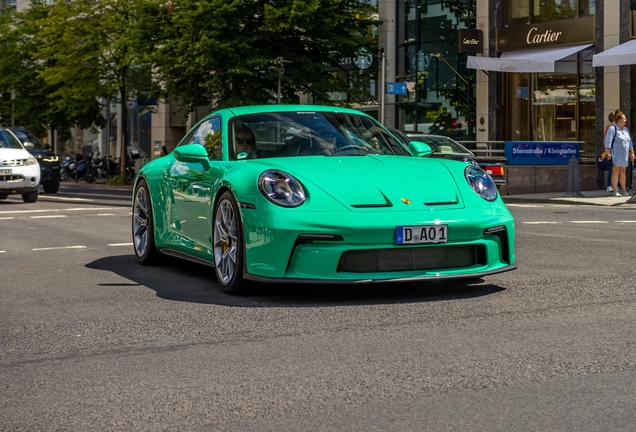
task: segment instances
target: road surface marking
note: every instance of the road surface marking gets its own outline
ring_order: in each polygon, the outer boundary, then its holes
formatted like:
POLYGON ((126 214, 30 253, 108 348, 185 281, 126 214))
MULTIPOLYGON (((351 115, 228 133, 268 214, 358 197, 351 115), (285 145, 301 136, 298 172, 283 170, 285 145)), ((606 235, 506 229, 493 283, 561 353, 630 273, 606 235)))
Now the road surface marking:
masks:
POLYGON ((559 224, 562 222, 548 221, 537 221, 533 222, 523 222, 521 223, 534 225, 545 224, 559 224))
POLYGON ((0 220, 10 220, 15 219, 14 217, 0 217, 0 220))
POLYGON ((48 196, 40 195, 39 198, 42 199, 58 200, 75 201, 92 202, 95 201, 91 199, 79 198, 74 198, 59 196, 48 196))
POLYGON ((30 218, 65 218, 68 216, 64 215, 45 215, 41 216, 30 216, 30 218))
POLYGON ((581 224, 603 224, 610 223, 607 221, 595 221, 592 220, 588 221, 570 221, 570 223, 581 224))
POLYGON ((6 251, 2 250, 0 250, 0 253, 6 253, 6 251))
POLYGON ((75 211, 84 211, 107 210, 114 210, 114 208, 107 207, 103 208, 93 208, 87 207, 89 208, 77 208, 59 209, 37 210, 26 210, 4 211, 0 211, 0 214, 7 214, 28 213, 39 213, 52 212, 75 211))
POLYGON ((617 223, 636 223, 636 220, 616 220, 618 221, 614 221, 617 223))
POLYGON ((120 243, 116 244, 108 244, 108 246, 131 246, 134 244, 132 243, 120 243))
POLYGON ((31 249, 34 251, 41 251, 52 250, 71 249, 82 249, 87 247, 85 246, 68 246, 64 247, 57 247, 41 248, 37 248, 31 249))

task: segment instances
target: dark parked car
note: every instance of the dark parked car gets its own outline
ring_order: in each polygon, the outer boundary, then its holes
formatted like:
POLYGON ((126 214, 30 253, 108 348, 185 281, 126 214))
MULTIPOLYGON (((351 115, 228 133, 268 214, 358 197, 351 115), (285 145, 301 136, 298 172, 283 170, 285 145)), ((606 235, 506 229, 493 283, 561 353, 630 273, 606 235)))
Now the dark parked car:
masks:
POLYGON ((390 130, 401 139, 407 147, 410 141, 418 141, 427 144, 431 147, 432 151, 431 157, 444 158, 458 160, 470 159, 474 161, 492 177, 498 187, 507 184, 504 175, 505 170, 504 165, 501 160, 495 158, 484 156, 478 156, 456 141, 446 136, 425 134, 416 132, 404 132, 393 129, 390 130))
POLYGON ((57 193, 60 186, 60 164, 59 157, 51 151, 51 147, 47 144, 42 144, 40 140, 24 127, 9 127, 8 129, 17 137, 22 144, 26 146, 27 143, 33 143, 33 148, 28 151, 37 158, 41 171, 41 178, 40 183, 43 187, 45 193, 57 193))

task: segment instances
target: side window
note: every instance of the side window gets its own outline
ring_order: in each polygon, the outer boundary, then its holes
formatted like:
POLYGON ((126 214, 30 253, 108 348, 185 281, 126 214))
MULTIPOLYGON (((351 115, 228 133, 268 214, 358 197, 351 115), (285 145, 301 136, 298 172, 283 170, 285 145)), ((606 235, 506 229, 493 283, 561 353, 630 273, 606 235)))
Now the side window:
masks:
POLYGON ((214 117, 201 124, 194 135, 192 143, 201 144, 206 148, 210 159, 217 160, 221 159, 221 143, 220 120, 219 118, 214 117))
POLYGON ((182 143, 183 145, 188 144, 199 144, 204 146, 208 153, 210 159, 217 160, 221 160, 221 143, 220 120, 219 118, 214 117, 200 124, 199 127, 191 131, 184 139, 182 143))

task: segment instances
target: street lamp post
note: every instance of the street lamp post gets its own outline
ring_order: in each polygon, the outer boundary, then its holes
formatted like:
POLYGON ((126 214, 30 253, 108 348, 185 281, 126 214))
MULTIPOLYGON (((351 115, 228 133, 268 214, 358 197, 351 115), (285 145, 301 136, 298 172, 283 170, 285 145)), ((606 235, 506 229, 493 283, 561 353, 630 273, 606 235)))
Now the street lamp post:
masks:
POLYGON ((280 104, 281 98, 281 78, 284 73, 284 64, 287 63, 292 63, 292 61, 286 60, 282 57, 277 57, 277 59, 279 63, 278 86, 277 93, 277 104, 280 104))

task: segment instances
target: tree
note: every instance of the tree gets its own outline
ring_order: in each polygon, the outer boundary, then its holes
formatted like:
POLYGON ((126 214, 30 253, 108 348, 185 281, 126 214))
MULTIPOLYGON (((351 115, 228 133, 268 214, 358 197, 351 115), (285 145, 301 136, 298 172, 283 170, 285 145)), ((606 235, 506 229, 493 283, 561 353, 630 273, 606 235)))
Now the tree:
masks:
POLYGON ((122 117, 119 121, 119 132, 122 138, 120 179, 125 179, 125 162, 127 158, 128 128, 128 103, 151 86, 148 67, 141 67, 136 54, 134 37, 137 20, 134 12, 136 5, 134 0, 75 0, 71 2, 64 0, 57 0, 47 15, 36 22, 41 29, 41 38, 36 54, 42 60, 53 59, 40 74, 48 84, 57 88, 52 95, 65 101, 86 100, 104 100, 122 104, 122 117))
POLYGON ((31 7, 22 12, 4 15, 0 21, 0 79, 0 114, 2 121, 8 125, 12 123, 26 127, 38 136, 43 136, 47 127, 56 132, 62 140, 70 139, 70 128, 77 125, 85 129, 95 124, 99 125, 103 123, 100 106, 96 99, 86 98, 64 99, 55 95, 60 86, 47 83, 42 76, 43 71, 53 63, 54 59, 43 57, 36 57, 36 52, 41 40, 41 29, 36 23, 48 17, 51 8, 36 0, 31 7))
POLYGON ((340 58, 352 56, 357 45, 368 41, 370 28, 382 23, 373 16, 374 10, 356 0, 213 0, 202 2, 195 0, 166 1, 162 0, 149 0, 140 4, 140 34, 136 39, 145 43, 146 61, 151 64, 166 95, 179 98, 188 112, 196 105, 206 105, 216 101, 217 107, 257 104, 264 104, 276 99, 279 75, 281 80, 282 98, 286 102, 297 101, 299 92, 308 93, 328 101, 328 92, 348 92, 348 83, 341 80, 332 71, 339 68, 340 58), (284 76, 280 76, 280 57, 291 62, 285 65, 284 76))

